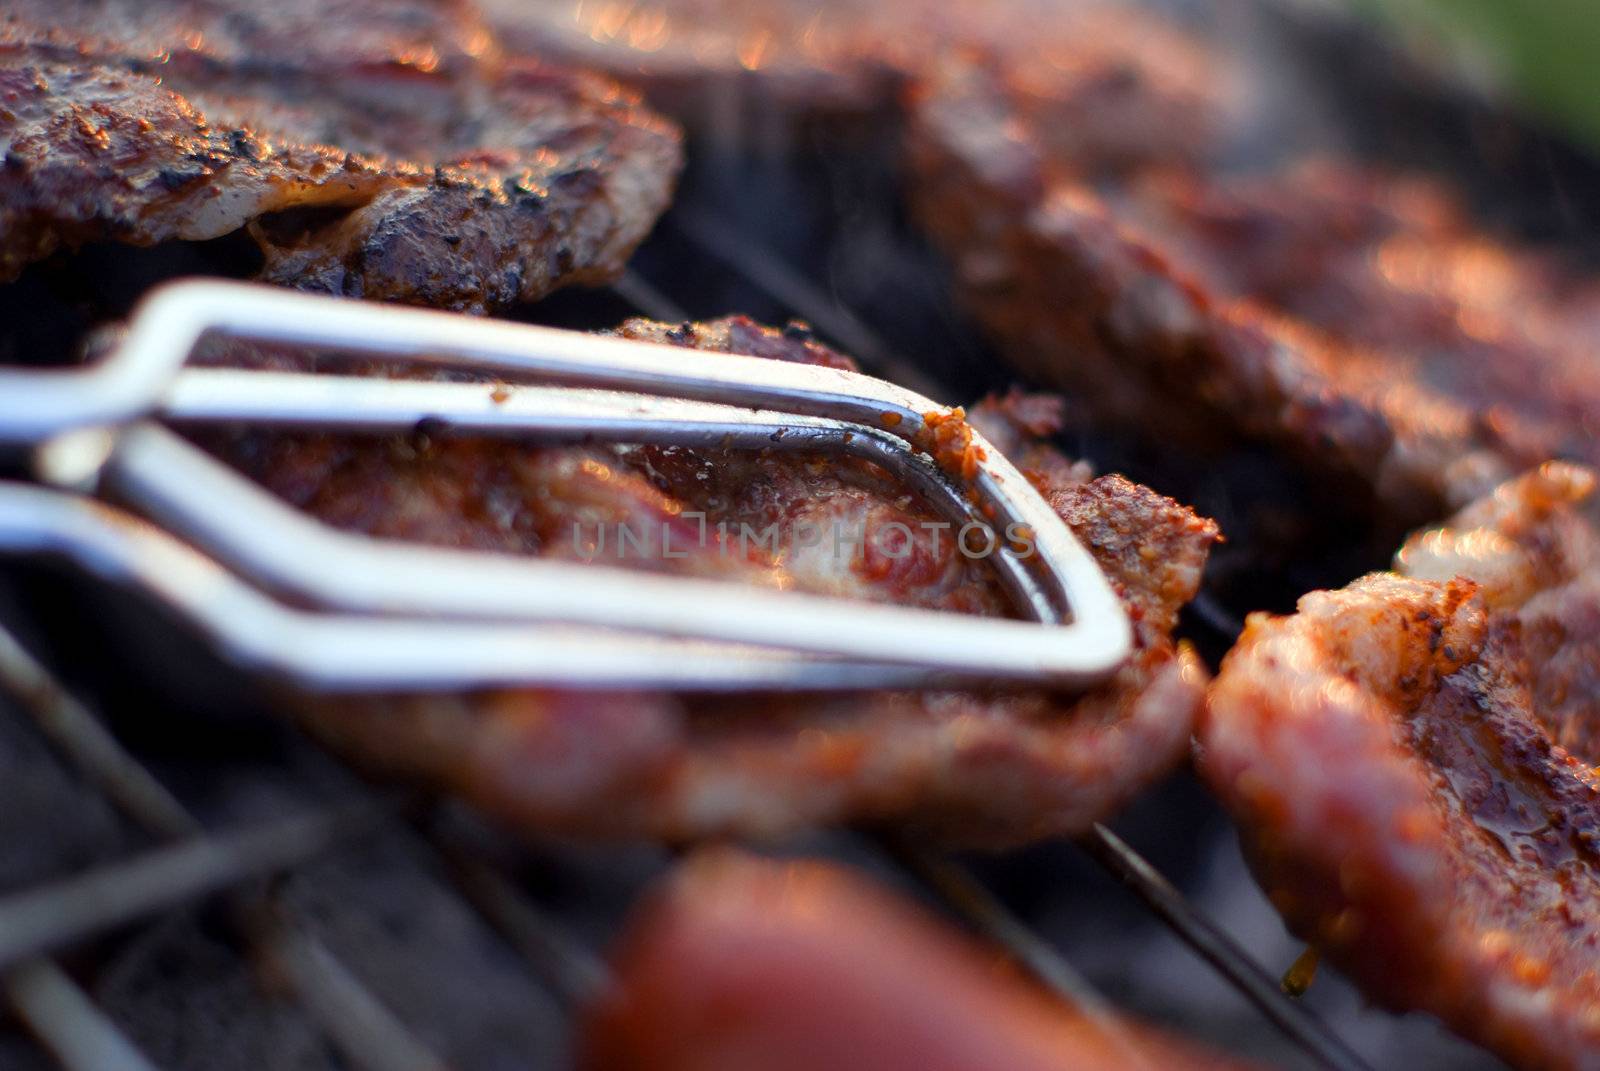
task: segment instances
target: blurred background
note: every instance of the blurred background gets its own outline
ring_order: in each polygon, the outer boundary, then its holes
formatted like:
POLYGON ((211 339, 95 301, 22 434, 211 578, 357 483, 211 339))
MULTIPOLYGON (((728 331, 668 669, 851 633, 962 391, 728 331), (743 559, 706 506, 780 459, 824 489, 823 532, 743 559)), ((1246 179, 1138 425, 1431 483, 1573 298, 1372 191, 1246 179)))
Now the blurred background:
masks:
POLYGON ((1350 0, 1360 15, 1375 20, 1416 57, 1437 67, 1445 76, 1518 102, 1592 148, 1600 145, 1600 100, 1595 83, 1596 60, 1600 55, 1600 8, 1586 0, 1541 0, 1529 4, 1505 0, 1350 0))

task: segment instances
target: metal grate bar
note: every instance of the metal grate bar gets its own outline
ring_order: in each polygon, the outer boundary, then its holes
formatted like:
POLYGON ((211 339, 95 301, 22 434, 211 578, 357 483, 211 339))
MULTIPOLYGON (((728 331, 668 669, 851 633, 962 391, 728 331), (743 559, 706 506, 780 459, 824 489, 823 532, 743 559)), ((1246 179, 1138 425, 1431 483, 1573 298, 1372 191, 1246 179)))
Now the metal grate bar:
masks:
MULTIPOLYGON (((87 707, 68 691, 6 630, 0 627, 0 681, 24 700, 48 739, 123 811, 149 832, 174 840, 200 835, 203 827, 147 769, 131 756, 87 707)), ((603 962, 528 900, 498 872, 458 851, 450 851, 441 838, 429 835, 432 848, 450 864, 448 868, 459 889, 564 1000, 576 1001, 610 984, 603 962)))
POLYGON ((1069 1004, 1093 1016, 1108 1020, 1114 1012, 1111 1004, 1059 952, 1013 914, 968 869, 947 856, 938 855, 898 838, 886 840, 891 855, 982 933, 1004 949, 1040 981, 1069 1004))
POLYGON ((739 272, 746 281, 813 325, 874 373, 920 393, 938 399, 940 386, 915 364, 894 352, 869 326, 777 255, 753 243, 731 225, 709 214, 687 208, 678 208, 668 217, 691 241, 739 272))
MULTIPOLYGON (((85 705, 64 688, 7 630, 0 626, 0 688, 15 694, 55 746, 79 767, 82 774, 147 831, 169 839, 184 840, 202 833, 200 822, 124 748, 85 705)), ((276 918, 249 927, 251 939, 294 985, 309 1013, 355 1065, 365 1068, 402 1069, 438 1066, 438 1062, 313 935, 293 928, 287 920, 276 918), (291 947, 279 949, 280 939, 291 947)), ((551 987, 558 997, 573 1005, 604 990, 612 982, 603 961, 534 904, 495 869, 446 844, 442 837, 425 833, 427 843, 417 845, 438 855, 463 895, 551 987)), ((253 904, 245 912, 259 922, 269 908, 253 904)), ((4 949, 4 906, 0 901, 0 960, 4 949)), ((362 804, 377 813, 389 813, 393 806, 362 804)))
POLYGON ((971 872, 954 860, 900 842, 892 844, 891 853, 972 923, 977 930, 1001 948, 1068 1005, 1078 1011, 1109 1045, 1117 1049, 1123 1066, 1133 1071, 1163 1071, 1148 1049, 1134 1037, 1114 1007, 1062 955, 1005 907, 971 872))
MULTIPOLYGON (((0 629, 0 689, 10 692, 75 762, 82 763, 86 777, 150 832, 179 842, 167 852, 205 848, 206 841, 180 840, 201 827, 197 819, 127 752, 92 714, 51 676, 4 627, 0 629)), ((357 1028, 333 1030, 323 1019, 328 1007, 379 1005, 347 970, 330 968, 331 951, 301 948, 289 951, 286 974, 296 985, 302 1002, 354 1066, 375 1071, 410 1071, 418 1066, 410 1057, 427 1050, 395 1019, 366 1014, 357 1028), (409 1054, 404 1062, 386 1063, 396 1053, 409 1054), (379 1028, 393 1031, 391 1038, 372 1035, 379 1028)), ((46 1008, 66 1020, 59 1028, 93 1037, 101 1024, 110 1025, 82 992, 80 1002, 61 997, 46 1008)), ((24 914, 14 933, 35 943, 68 927, 46 914, 24 914), (29 930, 29 923, 44 927, 44 933, 29 930)), ((387 808, 364 801, 345 811, 295 821, 338 820, 368 811, 373 818, 360 828, 370 828, 387 808)), ((111 914, 125 906, 126 888, 112 886, 105 894, 111 914)), ((264 872, 234 860, 235 883, 264 872)), ((263 955, 272 956, 275 930, 263 932, 263 955)), ((4 909, 0 907, 0 961, 3 957, 6 930, 4 909)), ((79 922, 102 921, 105 913, 84 912, 79 922)), ((158 872, 148 881, 175 883, 174 875, 158 872)), ((265 845, 292 854, 295 844, 289 837, 287 845, 265 845)), ((20 897, 39 893, 38 886, 20 897)), ((209 887, 223 888, 227 881, 209 887)))
POLYGON ((606 963, 556 920, 528 900, 500 871, 445 842, 442 837, 430 836, 431 843, 444 859, 457 887, 488 922, 527 960, 568 1008, 581 1007, 607 993, 615 984, 606 963))
POLYGON ((9 967, 159 911, 244 882, 302 864, 340 842, 373 829, 388 810, 363 802, 320 813, 295 817, 239 832, 194 838, 56 881, 39 884, 0 900, 0 968, 9 967))
MULTIPOLYGON (((0 973, 0 988, 18 1018, 61 1066, 71 1071, 157 1071, 155 1067, 115 1025, 95 1007, 86 993, 55 963, 43 958, 26 960, 0 973)), ((73 735, 72 724, 80 716, 99 727, 83 707, 69 703, 69 698, 8 631, 0 627, 0 679, 21 696, 25 706, 45 713, 37 721, 47 736, 73 735)), ((86 750, 104 760, 106 740, 85 732, 86 750)), ((106 764, 120 775, 125 772, 117 763, 106 764)), ((137 790, 129 794, 129 800, 143 799, 137 790)), ((151 806, 160 808, 160 800, 153 796, 151 806)), ((113 740, 109 750, 118 750, 113 740)))
POLYGON ((1369 1065, 1335 1033, 1303 1005, 1286 998, 1276 983, 1224 930, 1198 910, 1158 870, 1108 828, 1097 824, 1091 834, 1078 842, 1090 856, 1125 883, 1167 925, 1278 1028, 1323 1067, 1340 1071, 1370 1071, 1369 1065))
POLYGON ((6 971, 0 985, 19 1017, 59 1064, 70 1071, 156 1071, 156 1066, 149 1061, 58 966, 47 960, 31 960, 6 971))
POLYGON ((685 311, 636 271, 630 268, 624 271, 618 279, 611 284, 611 289, 621 298, 632 305, 644 315, 658 321, 673 323, 688 319, 685 311))
POLYGON ((1222 605, 1212 592, 1203 589, 1198 592, 1190 604, 1201 621, 1231 644, 1237 639, 1243 630, 1245 624, 1222 605))
POLYGON ((96 785, 115 805, 147 831, 170 840, 196 836, 203 832, 199 823, 162 784, 126 751, 102 723, 43 667, 9 631, 0 626, 0 684, 24 705, 38 728, 87 780, 96 785))
POLYGON ((288 980, 309 1014, 359 1071, 447 1071, 448 1065, 419 1041, 403 1023, 348 970, 318 937, 268 905, 262 909, 272 916, 264 921, 261 944, 269 964, 288 980))

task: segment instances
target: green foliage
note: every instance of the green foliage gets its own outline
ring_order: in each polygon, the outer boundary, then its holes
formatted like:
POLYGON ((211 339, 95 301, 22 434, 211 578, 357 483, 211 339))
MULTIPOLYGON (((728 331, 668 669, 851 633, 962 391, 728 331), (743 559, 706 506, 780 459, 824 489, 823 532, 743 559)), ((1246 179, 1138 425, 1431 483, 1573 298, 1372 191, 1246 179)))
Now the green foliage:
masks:
POLYGON ((1358 5, 1394 24, 1416 47, 1463 62, 1469 70, 1485 72, 1513 96, 1593 146, 1600 147, 1600 0, 1353 0, 1358 5))

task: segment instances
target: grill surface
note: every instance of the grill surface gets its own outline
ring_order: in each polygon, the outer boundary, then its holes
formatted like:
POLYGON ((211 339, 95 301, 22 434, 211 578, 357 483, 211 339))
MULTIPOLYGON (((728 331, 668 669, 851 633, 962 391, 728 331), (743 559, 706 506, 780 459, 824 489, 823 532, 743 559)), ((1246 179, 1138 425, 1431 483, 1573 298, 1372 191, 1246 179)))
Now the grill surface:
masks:
MULTIPOLYGON (((170 623, 148 624, 149 608, 43 569, 0 569, 0 619, 95 709, 77 704, 8 633, 0 635, 0 785, 0 965, 12 1018, 0 1027, 0 1067, 159 1068, 563 1068, 572 1006, 607 982, 600 950, 641 888, 672 863, 664 849, 516 841, 450 802, 389 801, 298 737, 170 623), (331 847, 312 858, 247 849, 190 876, 228 891, 109 928, 92 908, 56 960, 5 957, 29 948, 23 897, 70 876, 153 858, 159 877, 167 844, 234 845, 296 816, 332 816, 331 847), (350 807, 382 821, 382 833, 351 839, 350 807)), ((1281 996, 1259 963, 1283 969, 1298 951, 1248 878, 1225 819, 1193 781, 1181 775, 1122 815, 1115 834, 957 861, 843 832, 773 849, 838 856, 939 904, 1000 943, 1066 997, 1092 1007, 1108 1000, 1225 1046, 1290 1066, 1495 1067, 1428 1021, 1366 1011, 1352 989, 1326 970, 1301 1004, 1281 996)), ((695 153, 677 205, 620 283, 605 291, 565 294, 524 311, 533 321, 590 329, 636 313, 667 321, 739 311, 772 322, 799 315, 874 372, 945 400, 961 401, 1010 383, 950 305, 940 268, 904 220, 886 131, 866 122, 858 132, 816 131, 779 146, 763 130, 728 131, 729 154, 695 153)), ((1284 142, 1329 141, 1393 162, 1439 168, 1466 183, 1491 222, 1533 237, 1560 239, 1587 257, 1599 253, 1600 187, 1589 159, 1479 101, 1437 88, 1339 22, 1270 6, 1247 24, 1253 50, 1263 42, 1306 108, 1283 119, 1284 142)), ((1287 607, 1298 593, 1383 565, 1393 534, 1368 531, 1356 518, 1310 514, 1294 498, 1294 476, 1268 456, 1241 455, 1221 478, 1159 448, 1080 427, 1064 436, 1066 451, 1143 481, 1220 519, 1235 541, 1220 553, 1185 630, 1213 661, 1231 642, 1243 610, 1287 607), (1245 560, 1252 525, 1279 523, 1286 507, 1307 534, 1294 564, 1245 560)), ((98 247, 39 266, 0 294, 0 361, 64 360, 89 324, 118 316, 154 280, 198 271, 242 275, 248 253, 224 241, 143 251, 98 247)))

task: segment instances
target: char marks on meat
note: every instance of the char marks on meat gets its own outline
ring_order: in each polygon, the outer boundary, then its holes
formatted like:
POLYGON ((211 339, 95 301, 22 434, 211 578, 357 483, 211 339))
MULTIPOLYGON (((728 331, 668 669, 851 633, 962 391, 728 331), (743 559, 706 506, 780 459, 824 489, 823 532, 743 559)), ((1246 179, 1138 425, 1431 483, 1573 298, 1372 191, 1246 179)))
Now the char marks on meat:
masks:
MULTIPOLYGON (((1049 403, 1014 396, 982 405, 972 417, 1023 467, 1098 559, 1134 617, 1138 650, 1112 681, 1082 696, 871 693, 824 697, 749 696, 706 698, 517 691, 455 700, 393 700, 326 704, 309 715, 315 730, 371 763, 441 783, 530 826, 591 833, 688 839, 731 833, 764 835, 847 821, 903 823, 956 840, 994 844, 1086 828, 1181 759, 1207 676, 1194 654, 1170 639, 1178 610, 1194 593, 1216 526, 1171 501, 1115 476, 1096 479, 1030 437, 1051 424, 1049 403)), ((985 564, 956 552, 954 534, 920 526, 939 518, 930 506, 870 465, 852 459, 669 448, 529 448, 496 440, 366 441, 326 437, 249 435, 213 446, 289 502, 339 527, 386 537, 659 570, 960 612, 1002 614, 1008 606, 985 564), (618 546, 620 524, 650 540, 670 529, 674 557, 618 546), (871 538, 892 523, 904 524, 912 539, 871 538), (817 544, 796 536, 806 524, 830 535, 817 544)), ((777 331, 737 318, 706 324, 627 323, 623 335, 697 349, 834 365, 848 362, 801 331, 777 331)))
POLYGON ((265 256, 261 279, 299 288, 478 312, 538 298, 563 285, 613 278, 665 207, 681 161, 678 133, 608 81, 527 58, 509 62, 490 50, 480 24, 410 0, 349 0, 331 37, 324 33, 315 4, 297 3, 251 15, 235 3, 65 5, 71 19, 38 23, 25 11, 0 27, 0 147, 0 280, 56 249, 99 240, 148 245, 172 239, 208 240, 246 227, 265 256), (456 28, 435 37, 428 11, 456 28), (130 23, 125 39, 112 34, 120 17, 130 23))
POLYGON ((637 912, 614 957, 617 986, 582 1017, 579 1065, 589 1071, 616 1071, 644 1067, 673 1071, 719 1067, 758 1067, 771 1071, 823 1068, 870 1068, 887 1071, 1005 1068, 1009 1071, 1141 1071, 1158 1068, 1180 1071, 1241 1067, 1238 1063, 1178 1042, 1117 1016, 1092 1017, 1055 1003, 1012 971, 997 970, 993 954, 844 867, 812 861, 772 862, 724 851, 693 856, 637 912))
MULTIPOLYGON (((965 302, 1008 359, 1046 385, 1069 389, 1109 421, 1156 427, 1204 446, 1226 448, 1241 434, 1289 449, 1311 468, 1355 478, 1375 493, 1387 515, 1413 523, 1462 504, 1517 472, 1556 456, 1600 463, 1591 415, 1600 404, 1600 364, 1593 355, 1593 307, 1586 288, 1541 254, 1509 247, 1479 232, 1447 192, 1426 180, 1365 172, 1324 162, 1299 162, 1267 175, 1233 176, 1221 166, 1231 126, 1191 95, 1202 143, 1169 144, 1174 92, 1155 80, 1127 83, 1123 127, 1157 134, 1130 139, 1150 149, 1138 166, 1105 146, 1061 144, 1060 125, 1041 118, 1036 93, 1009 58, 945 56, 928 65, 912 94, 911 158, 918 215, 951 261, 965 302)), ((1071 101, 1070 79, 1057 94, 1071 101)))
POLYGON ((1201 771, 1237 817, 1258 878, 1291 928, 1328 954, 1375 999, 1393 1008, 1427 1010, 1521 1068, 1594 1068, 1600 1047, 1600 778, 1595 777, 1600 705, 1600 526, 1591 471, 1555 462, 1514 479, 1439 527, 1415 535, 1397 557, 1398 574, 1372 575, 1341 591, 1310 593, 1290 618, 1253 617, 1212 688, 1200 735, 1201 771))

